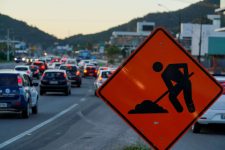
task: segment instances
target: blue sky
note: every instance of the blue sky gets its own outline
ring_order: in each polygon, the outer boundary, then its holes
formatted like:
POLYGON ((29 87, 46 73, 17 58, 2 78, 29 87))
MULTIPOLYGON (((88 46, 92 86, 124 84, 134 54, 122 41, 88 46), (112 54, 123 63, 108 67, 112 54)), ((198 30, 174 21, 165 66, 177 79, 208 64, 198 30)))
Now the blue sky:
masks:
POLYGON ((0 0, 0 13, 8 15, 19 20, 25 21, 30 25, 35 26, 43 30, 60 38, 62 38, 81 33, 83 34, 94 33, 101 31, 106 30, 111 27, 125 23, 132 19, 143 16, 151 12, 155 12, 170 11, 179 9, 201 0, 0 0))

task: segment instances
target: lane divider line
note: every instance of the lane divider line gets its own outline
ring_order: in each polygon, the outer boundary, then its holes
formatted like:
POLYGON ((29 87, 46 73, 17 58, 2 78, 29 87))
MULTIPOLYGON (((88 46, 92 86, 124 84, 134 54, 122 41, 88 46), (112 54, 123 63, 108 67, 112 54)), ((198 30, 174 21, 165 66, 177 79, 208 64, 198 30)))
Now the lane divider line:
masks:
POLYGON ((0 149, 1 149, 14 142, 22 138, 27 135, 28 135, 44 126, 52 122, 65 114, 73 109, 79 105, 77 104, 73 104, 73 105, 62 111, 54 116, 43 122, 24 132, 4 142, 0 144, 0 149))

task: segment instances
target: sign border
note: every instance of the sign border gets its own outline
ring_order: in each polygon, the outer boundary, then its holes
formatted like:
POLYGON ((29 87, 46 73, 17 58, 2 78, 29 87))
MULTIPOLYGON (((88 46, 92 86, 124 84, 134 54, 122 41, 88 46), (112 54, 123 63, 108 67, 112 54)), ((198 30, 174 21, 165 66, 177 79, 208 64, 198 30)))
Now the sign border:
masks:
POLYGON ((101 92, 106 85, 119 73, 134 56, 147 44, 147 42, 153 38, 157 32, 162 32, 187 56, 192 60, 192 62, 196 64, 211 80, 221 88, 220 91, 202 111, 197 115, 191 123, 187 125, 185 129, 165 148, 167 149, 171 148, 175 143, 190 127, 194 122, 196 122, 199 117, 213 104, 222 93, 223 92, 223 88, 220 85, 204 68, 191 56, 190 55, 165 29, 161 27, 157 28, 146 38, 146 39, 122 64, 110 78, 98 89, 97 93, 104 101, 107 104, 129 125, 148 143, 155 149, 160 149, 152 143, 148 138, 135 127, 120 111, 105 98, 101 93, 101 92))

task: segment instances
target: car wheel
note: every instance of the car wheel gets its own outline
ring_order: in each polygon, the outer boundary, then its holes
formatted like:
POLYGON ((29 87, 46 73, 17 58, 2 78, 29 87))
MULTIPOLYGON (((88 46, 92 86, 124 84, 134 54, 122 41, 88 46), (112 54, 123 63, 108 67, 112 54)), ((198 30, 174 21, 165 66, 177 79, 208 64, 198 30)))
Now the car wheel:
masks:
POLYGON ((30 103, 28 101, 28 103, 25 110, 22 111, 22 118, 29 118, 30 114, 30 103))
POLYGON ((38 99, 37 97, 37 102, 35 106, 33 107, 32 108, 32 114, 37 114, 38 112, 38 99))
POLYGON ((69 90, 67 88, 65 91, 65 95, 68 96, 69 94, 69 90))
POLYGON ((198 122, 193 125, 192 126, 192 132, 195 133, 200 133, 201 129, 201 124, 199 124, 198 122))

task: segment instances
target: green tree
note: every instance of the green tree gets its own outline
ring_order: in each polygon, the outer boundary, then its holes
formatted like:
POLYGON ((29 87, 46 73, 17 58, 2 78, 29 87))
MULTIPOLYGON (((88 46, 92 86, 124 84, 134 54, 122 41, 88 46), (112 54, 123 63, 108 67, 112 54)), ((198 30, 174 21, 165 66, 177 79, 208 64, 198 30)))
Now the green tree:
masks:
POLYGON ((106 54, 108 58, 109 63, 112 63, 113 64, 116 57, 119 57, 117 56, 121 54, 121 50, 117 47, 113 45, 110 46, 108 46, 105 51, 106 51, 106 54))

